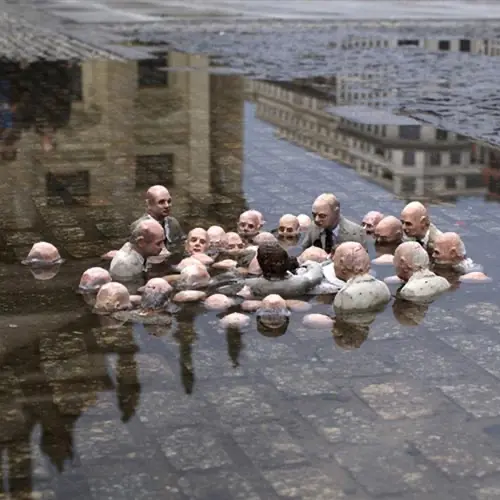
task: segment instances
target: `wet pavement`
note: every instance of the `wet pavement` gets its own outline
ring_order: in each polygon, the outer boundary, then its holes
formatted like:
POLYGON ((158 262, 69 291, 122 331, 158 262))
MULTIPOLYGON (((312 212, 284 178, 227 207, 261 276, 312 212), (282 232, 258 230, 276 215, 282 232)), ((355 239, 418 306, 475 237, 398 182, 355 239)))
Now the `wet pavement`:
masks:
MULTIPOLYGON (((2 65, 2 73, 11 86, 3 86, 1 175, 0 294, 0 442, 5 453, 0 498, 32 499, 311 499, 491 500, 500 497, 499 321, 497 244, 500 237, 498 151, 457 132, 416 124, 402 131, 396 117, 386 115, 393 98, 354 72, 348 76, 326 72, 295 81, 257 81, 213 67, 208 56, 170 51, 154 60, 133 61, 101 60, 2 65), (186 229, 217 224, 233 229, 239 213, 250 207, 263 211, 269 229, 275 227, 282 213, 309 213, 312 200, 322 191, 333 191, 340 199, 345 216, 358 221, 372 208, 397 216, 406 200, 418 198, 431 203, 431 218, 440 229, 460 232, 470 257, 484 266, 493 283, 484 285, 462 284, 430 306, 410 306, 395 300, 371 324, 348 328, 337 321, 334 331, 302 327, 300 314, 294 313, 284 336, 270 337, 258 331, 254 318, 247 330, 220 331, 217 314, 196 305, 182 307, 171 327, 131 324, 111 328, 92 315, 75 291, 82 271, 102 263, 98 256, 126 241, 130 222, 143 213, 144 190, 156 182, 168 185, 174 201, 173 213, 186 229), (67 261, 52 280, 38 281, 19 262, 39 239, 55 243, 67 261), (373 106, 369 123, 345 117, 359 116, 366 105, 373 106), (44 150, 47 135, 54 140, 55 150, 44 150)), ((332 314, 331 297, 312 298, 313 312, 332 314)), ((393 48, 392 52, 408 63, 407 51, 393 48)), ((390 268, 376 267, 379 278, 392 274, 390 268)), ((368 47, 351 47, 345 52, 364 53, 368 47)), ((462 55, 487 61, 495 57, 462 55)), ((416 93, 425 92, 412 80, 416 93)))

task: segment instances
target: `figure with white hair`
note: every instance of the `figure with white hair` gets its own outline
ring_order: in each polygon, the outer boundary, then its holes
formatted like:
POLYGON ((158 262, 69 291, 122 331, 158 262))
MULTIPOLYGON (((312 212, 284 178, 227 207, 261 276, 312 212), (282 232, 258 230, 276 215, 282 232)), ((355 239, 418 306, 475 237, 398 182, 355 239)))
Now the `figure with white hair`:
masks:
POLYGON ((403 209, 400 216, 401 222, 403 226, 404 236, 404 241, 417 241, 431 256, 433 251, 435 239, 441 232, 430 220, 427 209, 421 202, 414 201, 407 204, 403 209))
POLYGON ((489 281, 489 279, 483 272, 482 266, 475 263, 471 258, 467 257, 465 246, 460 236, 455 232, 447 232, 438 235, 435 240, 432 257, 436 270, 449 270, 459 276, 461 281, 473 280, 476 281, 489 281))
POLYGON ((328 193, 324 193, 317 197, 312 206, 312 215, 314 223, 310 228, 306 234, 302 246, 303 249, 313 246, 321 247, 329 254, 335 251, 335 248, 343 242, 352 241, 360 243, 366 247, 365 232, 361 226, 347 219, 341 215, 340 204, 339 200, 332 194, 328 193))
MULTIPOLYGON (((398 296, 403 299, 410 301, 421 302, 429 301, 449 289, 451 285, 444 277, 438 276, 428 268, 430 263, 428 252, 417 242, 403 242, 396 250, 394 257, 394 264, 398 278, 405 283, 402 288, 398 291, 398 296)), ((389 277, 386 281, 390 281, 389 277)))

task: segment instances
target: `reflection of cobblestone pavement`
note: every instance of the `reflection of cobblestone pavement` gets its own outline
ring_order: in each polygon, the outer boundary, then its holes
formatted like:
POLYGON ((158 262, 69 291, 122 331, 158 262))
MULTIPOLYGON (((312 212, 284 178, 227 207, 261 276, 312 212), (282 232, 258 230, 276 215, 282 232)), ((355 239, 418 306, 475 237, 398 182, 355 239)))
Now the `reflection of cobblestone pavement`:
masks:
MULTIPOLYGON (((121 364, 121 373, 132 387, 136 362, 142 389, 135 417, 127 424, 122 423, 114 394, 106 393, 76 423, 73 466, 53 478, 36 455, 36 484, 48 496, 53 487, 60 498, 195 499, 268 500, 284 498, 311 500, 351 499, 452 500, 492 500, 500 498, 500 423, 499 356, 500 308, 491 302, 498 287, 488 288, 463 288, 430 307, 419 327, 407 327, 396 322, 390 309, 373 323, 369 338, 358 350, 344 351, 336 348, 330 331, 304 329, 295 315, 286 336, 270 339, 251 331, 244 333, 238 367, 233 369, 223 333, 217 331, 215 314, 207 313, 196 322, 197 337, 189 355, 181 358, 183 363, 194 368, 195 386, 193 395, 184 395, 179 377, 180 347, 170 334, 158 337, 136 334, 142 353, 131 355, 127 364, 121 364)), ((340 197, 346 215, 357 219, 371 207, 398 214, 401 205, 391 195, 357 177, 355 173, 273 137, 273 128, 253 118, 253 106, 246 105, 245 190, 251 206, 263 209, 271 227, 285 210, 306 211, 317 192, 331 189, 340 197)), ((497 205, 487 205, 479 199, 462 201, 455 207, 432 207, 433 220, 443 229, 453 228, 457 219, 470 223, 462 231, 469 253, 483 261, 488 272, 498 280, 496 234, 490 235, 489 223, 498 220, 497 205)), ((124 334, 111 331, 97 335, 97 344, 108 353, 124 334)), ((111 358, 111 373, 120 372, 120 361, 111 358)), ((125 345, 120 348, 125 353, 134 351, 125 345)))

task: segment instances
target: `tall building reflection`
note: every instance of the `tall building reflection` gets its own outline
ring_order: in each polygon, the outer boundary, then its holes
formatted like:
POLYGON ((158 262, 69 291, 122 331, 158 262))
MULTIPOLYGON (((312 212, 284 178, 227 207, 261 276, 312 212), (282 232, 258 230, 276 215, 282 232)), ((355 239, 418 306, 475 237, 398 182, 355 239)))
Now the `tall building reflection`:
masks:
POLYGON ((472 158, 474 144, 467 137, 422 123, 407 116, 395 115, 387 111, 355 102, 348 105, 336 106, 316 94, 280 82, 248 81, 245 89, 257 103, 257 116, 261 119, 275 125, 277 136, 354 169, 362 176, 384 187, 401 198, 416 197, 423 199, 448 199, 458 196, 484 194, 484 183, 481 172, 482 166, 477 158, 472 158))
POLYGON ((4 124, 0 126, 4 133, 9 112, 15 133, 3 135, 1 169, 2 227, 3 237, 2 254, 17 260, 33 240, 48 239, 72 257, 94 257, 118 244, 127 236, 129 223, 144 211, 144 190, 150 185, 160 183, 169 187, 174 199, 174 213, 187 228, 200 220, 200 204, 204 205, 203 221, 225 225, 232 222, 246 206, 242 190, 243 132, 243 77, 211 75, 208 56, 171 52, 159 54, 153 59, 129 62, 89 60, 77 65, 63 63, 58 80, 40 79, 37 75, 55 72, 54 63, 39 63, 38 73, 16 65, 7 86, 16 88, 21 97, 14 99, 7 90, 3 92, 4 124), (19 113, 26 96, 38 105, 38 117, 27 118, 19 113), (56 117, 45 117, 50 109, 60 111, 56 117))

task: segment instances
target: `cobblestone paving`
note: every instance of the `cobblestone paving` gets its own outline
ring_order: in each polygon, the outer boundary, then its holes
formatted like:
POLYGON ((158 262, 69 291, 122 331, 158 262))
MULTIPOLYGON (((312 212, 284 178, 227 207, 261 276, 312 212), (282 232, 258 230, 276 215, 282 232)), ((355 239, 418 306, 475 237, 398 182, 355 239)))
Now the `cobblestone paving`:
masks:
MULTIPOLYGON (((65 421, 74 440, 71 459, 65 449, 52 450, 48 441, 33 446, 34 482, 38 499, 220 499, 387 500, 493 500, 500 497, 500 363, 498 283, 500 276, 496 256, 483 256, 485 242, 496 247, 499 235, 474 226, 476 236, 467 236, 468 226, 455 226, 456 221, 491 222, 500 225, 498 205, 468 198, 453 206, 436 206, 431 209, 441 229, 463 230, 467 249, 496 280, 491 286, 465 286, 424 310, 420 326, 409 327, 395 321, 390 307, 371 325, 369 339, 358 349, 345 351, 335 347, 331 331, 308 331, 300 326, 300 316, 294 315, 287 334, 278 338, 262 337, 252 328, 239 339, 239 366, 234 369, 226 343, 229 338, 215 329, 216 314, 206 313, 193 324, 185 323, 186 332, 196 331, 196 342, 166 335, 152 336, 124 327, 117 329, 94 329, 85 336, 77 325, 71 335, 61 333, 40 343, 43 368, 60 410, 66 403, 75 413, 65 421), (69 356, 82 374, 89 369, 110 373, 117 395, 107 392, 95 374, 82 388, 67 361, 59 366, 56 361, 69 356), (194 394, 184 394, 181 383, 186 370, 194 371, 194 394), (68 457, 62 474, 48 461, 59 453, 68 457), (109 352, 109 368, 98 359, 109 352), (83 348, 92 344, 92 355, 83 348)), ((273 128, 255 119, 253 105, 245 105, 245 192, 250 206, 263 209, 271 227, 284 211, 307 211, 317 191, 331 190, 340 197, 344 214, 358 220, 369 208, 382 208, 385 213, 398 213, 402 204, 385 191, 358 178, 354 172, 273 137, 273 128), (262 178, 275 180, 265 185, 255 181, 262 178)), ((26 408, 33 406, 50 429, 50 408, 38 393, 33 404, 25 393, 26 408)), ((0 388, 4 408, 10 409, 4 396, 14 389, 11 380, 1 371, 0 388)), ((10 452, 21 461, 25 436, 21 434, 10 452)), ((14 435, 13 423, 0 414, 2 435, 14 435)), ((58 429, 55 443, 64 444, 64 427, 58 429)), ((317 311, 329 312, 329 305, 316 304, 317 311)), ((34 433, 33 442, 40 443, 40 433, 34 433)))

